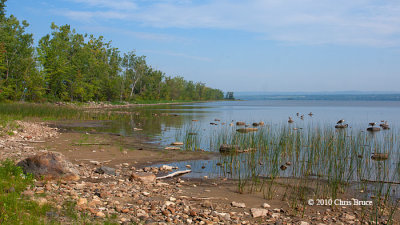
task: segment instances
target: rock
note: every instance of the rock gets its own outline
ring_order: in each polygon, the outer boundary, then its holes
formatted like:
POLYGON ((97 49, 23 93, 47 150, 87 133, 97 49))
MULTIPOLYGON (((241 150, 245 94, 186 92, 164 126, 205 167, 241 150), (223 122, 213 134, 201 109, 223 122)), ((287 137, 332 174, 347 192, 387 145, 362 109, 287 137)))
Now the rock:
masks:
POLYGON ((265 203, 263 203, 262 207, 265 208, 270 208, 271 206, 269 204, 265 203))
POLYGON ((242 126, 245 125, 245 122, 238 121, 239 122, 236 122, 237 127, 238 126, 242 126))
POLYGON ((212 204, 211 201, 207 200, 203 201, 201 205, 206 208, 212 208, 212 204))
POLYGON ((238 145, 234 145, 222 144, 220 147, 219 151, 222 153, 234 152, 235 151, 239 150, 239 146, 238 145))
POLYGON ((230 214, 228 213, 221 213, 214 211, 212 214, 212 215, 217 216, 222 220, 224 220, 228 221, 232 218, 230 218, 230 214))
POLYGON ((197 212, 193 210, 190 210, 189 213, 189 215, 193 217, 197 216, 197 212))
POLYGON ((388 158, 388 153, 375 153, 371 156, 371 160, 372 159, 376 161, 380 161, 387 160, 388 158))
POLYGON ((46 204, 47 204, 47 199, 43 197, 39 197, 41 198, 36 199, 36 202, 41 206, 42 206, 46 204))
POLYGON ((253 217, 254 218, 263 217, 267 215, 268 211, 268 210, 260 208, 253 208, 251 209, 251 213, 253 217))
POLYGON ((280 168, 282 170, 286 170, 287 168, 287 166, 285 165, 281 165, 280 168))
POLYGON ((231 204, 233 207, 244 208, 246 207, 245 203, 241 203, 235 202, 233 201, 231 204))
POLYGON ((236 131, 241 133, 245 133, 258 131, 258 128, 239 128, 241 129, 237 129, 236 131))
POLYGON ((160 170, 168 171, 172 171, 173 169, 173 167, 168 165, 164 165, 160 167, 160 170))
POLYGON ((97 173, 102 174, 114 175, 115 177, 116 173, 116 170, 113 168, 105 166, 102 166, 98 168, 94 171, 97 173))
POLYGON ((41 152, 34 156, 29 157, 19 162, 16 166, 20 166, 23 169, 24 173, 29 173, 33 174, 37 178, 43 178, 47 180, 59 179, 76 181, 80 179, 79 175, 79 171, 75 168, 73 164, 66 160, 65 156, 60 153, 56 152, 41 152))
POLYGON ((272 213, 271 217, 275 219, 277 219, 281 216, 280 213, 272 213))
POLYGON ((164 206, 164 207, 173 206, 175 205, 175 203, 171 201, 165 201, 164 206))
POLYGON ((349 127, 348 126, 348 124, 339 124, 334 126, 336 127, 334 128, 341 129, 349 127))
POLYGON ((170 146, 169 147, 165 147, 165 150, 181 150, 181 148, 180 147, 170 146))
POLYGON ((191 169, 191 165, 186 165, 186 168, 191 169))
POLYGON ((75 187, 75 189, 80 190, 84 189, 86 185, 85 183, 79 183, 81 184, 76 184, 75 187))
POLYGON ((382 130, 378 127, 369 127, 368 126, 367 131, 374 132, 382 130))
POLYGON ((80 206, 86 205, 88 202, 86 198, 79 198, 77 202, 77 205, 80 206))
POLYGON ((96 213, 96 215, 97 217, 104 218, 106 215, 102 212, 100 211, 96 213))
POLYGON ((354 215, 346 214, 344 216, 346 220, 355 220, 356 217, 354 215))
POLYGON ((171 143, 171 145, 184 145, 184 143, 182 142, 175 142, 171 143))
POLYGON ((129 179, 139 181, 145 184, 155 183, 156 179, 156 176, 152 173, 144 172, 141 172, 137 173, 133 173, 129 179))
POLYGON ((300 225, 309 225, 309 223, 305 221, 300 221, 300 225))
POLYGON ((100 162, 96 161, 90 161, 90 163, 96 165, 100 165, 100 162))

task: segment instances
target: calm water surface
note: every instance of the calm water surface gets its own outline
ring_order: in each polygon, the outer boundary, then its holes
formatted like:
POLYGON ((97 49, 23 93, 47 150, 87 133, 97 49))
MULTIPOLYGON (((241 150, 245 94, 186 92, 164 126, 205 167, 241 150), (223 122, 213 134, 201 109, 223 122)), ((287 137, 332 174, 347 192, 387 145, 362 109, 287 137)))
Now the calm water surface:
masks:
MULTIPOLYGON (((152 142, 159 143, 162 148, 175 141, 184 141, 189 132, 198 134, 192 138, 197 140, 196 147, 208 151, 218 151, 220 143, 210 143, 215 137, 225 132, 235 132, 236 126, 228 126, 237 121, 243 121, 249 124, 262 121, 266 124, 263 129, 278 129, 282 127, 297 128, 302 132, 307 132, 317 127, 333 128, 338 120, 343 119, 350 125, 346 131, 353 135, 361 132, 365 132, 369 122, 375 122, 379 124, 382 120, 387 121, 392 130, 377 132, 366 137, 376 140, 384 140, 389 139, 395 143, 390 147, 391 159, 386 162, 391 170, 390 176, 395 180, 399 180, 397 163, 399 162, 397 137, 398 138, 400 123, 400 101, 330 101, 268 100, 254 101, 235 101, 213 102, 178 105, 165 105, 138 107, 127 109, 113 109, 113 111, 127 111, 136 113, 124 114, 117 120, 100 122, 83 126, 72 125, 73 129, 112 133, 125 136, 140 135, 150 136, 152 142), (293 118, 295 122, 289 126, 287 122, 289 116, 293 118), (133 128, 139 128, 144 130, 138 132, 133 128), (304 115, 303 121, 297 115, 304 115), (314 116, 308 116, 311 111, 314 116), (218 125, 210 125, 214 122, 218 125)), ((172 163, 171 165, 177 166, 183 170, 188 163, 192 165, 192 173, 184 176, 197 177, 207 176, 212 177, 222 177, 229 176, 234 177, 233 172, 216 164, 226 161, 226 156, 221 156, 211 160, 204 160, 172 163)), ((295 167, 291 167, 280 175, 284 176, 291 176, 295 167)), ((373 161, 365 165, 372 168, 376 166, 373 161)), ((270 172, 266 170, 259 173, 265 176, 270 172)), ((373 175, 376 171, 372 169, 369 173, 373 175)), ((365 156, 368 160, 370 155, 365 156)))

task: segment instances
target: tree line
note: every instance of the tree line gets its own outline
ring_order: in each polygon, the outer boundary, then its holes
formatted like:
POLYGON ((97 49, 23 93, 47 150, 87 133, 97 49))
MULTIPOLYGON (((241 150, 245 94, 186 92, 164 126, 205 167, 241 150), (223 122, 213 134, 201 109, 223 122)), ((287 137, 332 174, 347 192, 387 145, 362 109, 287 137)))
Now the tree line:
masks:
POLYGON ((21 22, 12 15, 7 17, 5 13, 5 0, 0 0, 0 101, 18 101, 22 100, 39 102, 46 101, 123 101, 146 100, 212 100, 223 99, 224 95, 221 90, 211 88, 200 82, 186 81, 182 76, 171 77, 147 64, 145 56, 139 56, 133 51, 123 54, 102 37, 78 33, 68 25, 58 26, 53 23, 51 25, 51 33, 41 38, 35 48, 33 35, 25 31, 29 24, 25 21, 21 22))

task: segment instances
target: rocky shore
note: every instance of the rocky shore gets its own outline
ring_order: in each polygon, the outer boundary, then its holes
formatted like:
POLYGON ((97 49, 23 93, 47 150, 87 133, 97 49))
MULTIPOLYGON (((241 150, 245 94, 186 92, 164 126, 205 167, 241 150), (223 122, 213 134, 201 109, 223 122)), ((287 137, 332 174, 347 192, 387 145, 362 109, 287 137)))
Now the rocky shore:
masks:
MULTIPOLYGON (((291 209, 285 201, 272 200, 268 201, 259 196, 235 193, 235 182, 225 179, 212 180, 208 179, 190 179, 177 177, 161 179, 156 179, 172 172, 188 169, 190 165, 186 168, 173 168, 167 165, 159 167, 139 167, 128 161, 109 166, 104 161, 90 160, 77 162, 69 158, 71 169, 77 173, 78 179, 37 179, 34 186, 24 191, 23 195, 28 196, 41 204, 49 203, 54 206, 54 210, 48 212, 48 216, 62 223, 71 223, 71 219, 59 213, 67 203, 71 203, 74 209, 99 222, 112 218, 117 222, 121 224, 141 223, 148 224, 303 224, 369 224, 369 218, 365 210, 358 206, 342 207, 309 207, 301 212, 291 209)), ((17 127, 9 133, 0 137, 0 155, 1 161, 9 157, 17 163, 34 155, 45 155, 51 152, 37 146, 41 143, 50 140, 62 141, 64 135, 55 128, 51 128, 42 123, 34 123, 17 121, 17 127)), ((378 223, 385 223, 388 217, 384 217, 378 223)))

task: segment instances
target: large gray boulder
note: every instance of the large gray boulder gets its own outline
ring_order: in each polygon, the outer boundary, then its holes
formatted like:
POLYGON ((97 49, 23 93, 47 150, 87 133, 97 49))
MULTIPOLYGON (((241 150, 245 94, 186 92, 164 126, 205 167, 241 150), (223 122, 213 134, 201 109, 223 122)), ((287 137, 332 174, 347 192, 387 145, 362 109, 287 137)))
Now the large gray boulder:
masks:
POLYGON ((41 152, 41 153, 27 158, 17 163, 17 166, 20 166, 26 174, 29 173, 33 174, 37 178, 43 178, 46 180, 52 180, 59 179, 68 181, 73 180, 71 181, 76 181, 80 179, 79 172, 72 163, 66 160, 65 156, 60 153, 56 152, 41 152))

